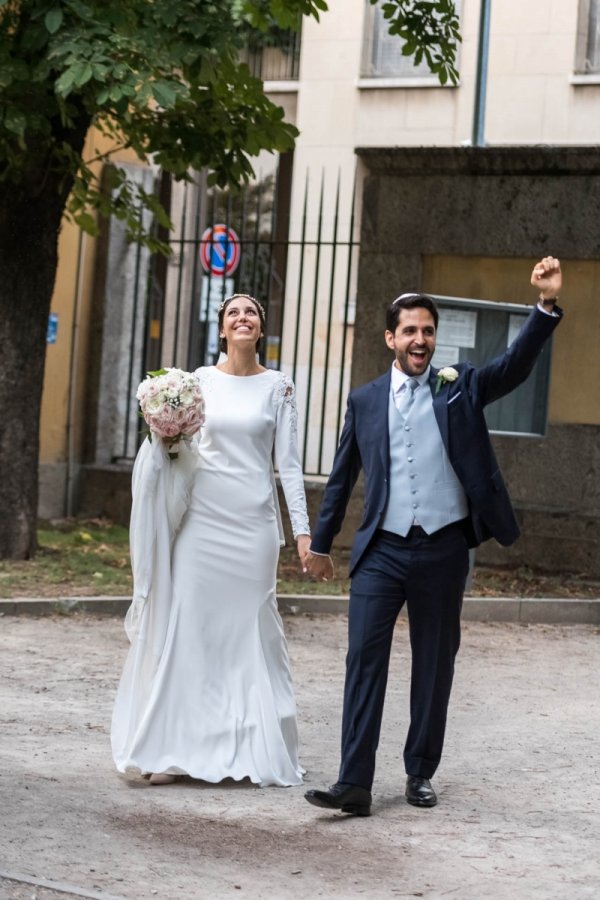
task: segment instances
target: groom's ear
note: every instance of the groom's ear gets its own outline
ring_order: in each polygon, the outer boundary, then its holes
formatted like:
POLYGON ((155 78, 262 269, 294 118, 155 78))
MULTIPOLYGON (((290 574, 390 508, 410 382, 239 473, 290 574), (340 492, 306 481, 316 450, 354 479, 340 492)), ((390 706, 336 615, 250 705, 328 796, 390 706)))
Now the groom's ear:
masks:
POLYGON ((387 346, 389 349, 394 350, 394 335, 390 330, 386 330, 384 334, 384 338, 387 346))

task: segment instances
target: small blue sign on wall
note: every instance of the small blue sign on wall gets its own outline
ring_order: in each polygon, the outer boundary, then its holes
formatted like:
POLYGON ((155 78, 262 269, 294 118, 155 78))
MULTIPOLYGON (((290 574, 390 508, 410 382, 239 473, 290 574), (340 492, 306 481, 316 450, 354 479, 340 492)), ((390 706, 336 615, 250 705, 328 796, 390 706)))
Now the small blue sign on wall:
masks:
POLYGON ((47 335, 47 344, 51 344, 56 343, 57 339, 58 321, 58 315, 54 313, 50 313, 48 322, 47 335))

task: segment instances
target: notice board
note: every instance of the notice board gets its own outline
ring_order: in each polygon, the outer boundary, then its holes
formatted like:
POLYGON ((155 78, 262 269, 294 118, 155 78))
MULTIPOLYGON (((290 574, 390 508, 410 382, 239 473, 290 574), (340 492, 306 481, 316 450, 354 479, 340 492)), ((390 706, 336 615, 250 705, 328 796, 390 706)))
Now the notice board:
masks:
MULTIPOLYGON (((502 354, 514 339, 533 307, 525 305, 432 295, 440 313, 436 350, 431 364, 438 368, 468 361, 478 367, 502 354)), ((511 393, 486 407, 485 414, 489 430, 493 433, 536 436, 544 435, 546 430, 551 353, 551 339, 545 345, 528 379, 511 393)))

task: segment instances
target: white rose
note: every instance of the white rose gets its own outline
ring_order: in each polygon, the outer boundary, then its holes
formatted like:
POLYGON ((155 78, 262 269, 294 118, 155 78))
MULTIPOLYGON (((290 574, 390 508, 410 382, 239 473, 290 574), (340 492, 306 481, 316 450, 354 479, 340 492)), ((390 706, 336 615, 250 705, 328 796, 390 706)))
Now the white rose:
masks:
POLYGON ((160 396, 152 396, 154 397, 149 397, 144 405, 144 410, 147 414, 151 415, 155 415, 159 413, 162 409, 163 405, 163 401, 160 396))
POLYGON ((179 398, 181 406, 186 408, 192 406, 195 400, 194 392, 189 389, 184 389, 181 393, 179 398))
POLYGON ((147 380, 142 381, 138 387, 136 394, 136 398, 141 401, 149 392, 149 379, 145 379, 147 380))
POLYGON ((444 367, 437 372, 437 377, 447 382, 452 382, 456 380, 459 376, 458 371, 452 367, 444 367))

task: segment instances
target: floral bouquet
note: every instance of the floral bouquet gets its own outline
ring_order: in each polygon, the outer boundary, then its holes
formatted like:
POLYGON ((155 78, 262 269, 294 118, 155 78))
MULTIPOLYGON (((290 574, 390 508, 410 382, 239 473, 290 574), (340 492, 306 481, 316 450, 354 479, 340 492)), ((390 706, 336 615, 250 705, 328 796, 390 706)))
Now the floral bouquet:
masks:
POLYGON ((142 414, 152 433, 164 438, 167 444, 170 458, 175 460, 178 456, 178 443, 181 438, 191 436, 199 431, 204 422, 204 401, 198 378, 195 374, 175 368, 165 368, 149 373, 137 388, 136 396, 140 403, 142 414))

